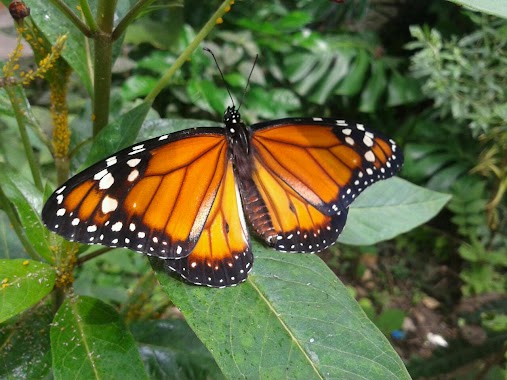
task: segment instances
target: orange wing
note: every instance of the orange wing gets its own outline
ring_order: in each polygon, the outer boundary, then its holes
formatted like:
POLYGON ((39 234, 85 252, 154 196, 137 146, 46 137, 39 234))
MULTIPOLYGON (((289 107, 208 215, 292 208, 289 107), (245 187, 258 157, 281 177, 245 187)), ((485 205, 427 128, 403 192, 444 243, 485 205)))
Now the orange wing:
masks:
POLYGON ((113 247, 124 247, 170 260, 168 265, 192 282, 216 286, 229 285, 243 280, 252 263, 248 236, 227 150, 227 143, 222 129, 209 128, 196 131, 190 130, 163 136, 126 149, 78 174, 57 190, 48 200, 43 209, 43 220, 48 228, 70 240, 91 244, 101 244, 113 247))
POLYGON ((237 184, 235 180, 232 163, 229 162, 203 230, 197 244, 190 255, 185 258, 176 260, 167 260, 166 265, 171 269, 176 271, 189 281, 196 284, 202 284, 221 287, 236 284, 245 280, 253 262, 253 257, 250 249, 249 236, 245 221, 237 184))
POLYGON ((245 208, 254 228, 270 245, 280 250, 303 252, 319 251, 334 243, 345 224, 348 206, 365 188, 375 181, 392 176, 399 170, 402 160, 401 154, 396 155, 396 146, 394 142, 365 129, 361 124, 348 124, 343 121, 328 119, 287 119, 253 126, 252 139, 253 172, 251 183, 244 184, 245 208))

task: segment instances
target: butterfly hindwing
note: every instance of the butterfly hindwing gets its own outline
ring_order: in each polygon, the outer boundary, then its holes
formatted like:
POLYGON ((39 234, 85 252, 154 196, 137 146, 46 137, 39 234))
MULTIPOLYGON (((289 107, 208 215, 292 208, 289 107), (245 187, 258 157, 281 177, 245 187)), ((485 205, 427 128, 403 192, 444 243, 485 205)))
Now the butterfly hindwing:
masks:
POLYGON ((176 271, 188 280, 194 283, 220 287, 236 284, 245 280, 253 262, 253 257, 250 247, 249 236, 239 194, 238 185, 234 176, 232 162, 228 162, 225 172, 212 207, 203 230, 195 247, 190 255, 185 258, 174 260, 167 260, 166 265, 171 269, 176 271))

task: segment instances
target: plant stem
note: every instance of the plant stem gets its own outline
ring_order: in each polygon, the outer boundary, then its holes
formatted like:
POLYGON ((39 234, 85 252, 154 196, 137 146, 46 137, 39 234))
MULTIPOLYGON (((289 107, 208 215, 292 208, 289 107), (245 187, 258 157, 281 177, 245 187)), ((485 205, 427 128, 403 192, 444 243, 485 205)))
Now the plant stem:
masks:
POLYGON ((68 19, 74 23, 74 24, 85 36, 90 37, 92 36, 92 32, 84 22, 61 0, 50 0, 50 2, 62 12, 68 19))
POLYGON ((94 34, 98 32, 99 31, 99 27, 96 22, 94 18, 89 5, 88 0, 80 0, 80 4, 82 12, 87 24, 90 29, 91 33, 94 34))
POLYGON ((215 27, 217 19, 221 18, 230 8, 231 0, 225 0, 215 13, 211 17, 199 32, 194 39, 182 53, 157 83, 150 93, 146 96, 145 101, 152 103, 156 97, 168 84, 175 73, 189 58, 192 53, 210 32, 215 27))
POLYGON ((40 261, 41 257, 34 248, 29 241, 24 232, 24 230, 19 221, 17 214, 12 205, 0 186, 0 208, 4 211, 8 218, 11 225, 15 232, 23 247, 27 253, 32 259, 40 261))
POLYGON ((116 0, 100 0, 97 9, 97 24, 100 30, 94 37, 94 86, 93 109, 93 135, 95 136, 108 124, 112 68, 112 40, 111 36, 113 28, 114 14, 116 6, 116 0))
POLYGON ((6 86, 5 89, 9 97, 10 102, 12 106, 19 129, 21 138, 34 182, 34 183, 38 190, 43 191, 43 186, 39 166, 36 161, 29 138, 24 117, 23 118, 24 111, 21 106, 23 101, 17 92, 16 87, 12 86, 6 86))
POLYGON ((77 263, 76 265, 79 266, 88 261, 92 259, 108 252, 112 250, 113 249, 109 247, 105 247, 85 255, 78 258, 77 263))
POLYGON ((135 19, 143 9, 148 6, 156 0, 139 0, 129 11, 118 24, 114 30, 112 34, 112 40, 115 41, 123 34, 125 30, 135 19))

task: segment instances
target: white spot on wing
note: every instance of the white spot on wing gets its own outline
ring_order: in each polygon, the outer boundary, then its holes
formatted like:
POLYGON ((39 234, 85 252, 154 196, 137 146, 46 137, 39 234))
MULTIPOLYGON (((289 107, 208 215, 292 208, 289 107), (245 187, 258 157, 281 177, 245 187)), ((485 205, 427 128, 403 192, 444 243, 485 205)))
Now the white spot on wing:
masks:
POLYGON ((127 178, 127 179, 129 182, 133 182, 134 180, 138 178, 139 174, 139 171, 136 169, 135 169, 131 171, 127 178))
POLYGON ((111 226, 111 230, 115 232, 117 232, 121 230, 123 226, 123 223, 119 221, 117 222, 111 226))
POLYGON ((108 172, 108 173, 101 178, 99 182, 99 188, 100 190, 109 189, 112 185, 114 182, 114 178, 111 173, 108 172))
POLYGON ((364 154, 365 159, 370 162, 375 162, 375 157, 374 153, 370 150, 368 151, 364 154))
POLYGON ((131 159, 127 161, 127 165, 133 168, 134 167, 138 165, 141 160, 142 159, 131 159))
POLYGON ((106 195, 102 202, 102 212, 105 214, 116 210, 118 206, 118 201, 115 199, 107 195, 106 195))
POLYGON ((61 209, 57 210, 56 214, 57 216, 61 216, 65 215, 65 211, 66 212, 65 208, 59 208, 61 209))
POLYGON ((101 180, 107 173, 108 175, 108 171, 107 169, 103 169, 103 170, 95 174, 93 178, 95 180, 101 180))
POLYGON ((368 147, 372 147, 373 145, 373 140, 369 137, 365 135, 363 138, 363 143, 368 147))
POLYGON ((117 163, 117 157, 115 156, 111 156, 113 157, 110 157, 106 159, 106 163, 108 167, 113 165, 117 163))

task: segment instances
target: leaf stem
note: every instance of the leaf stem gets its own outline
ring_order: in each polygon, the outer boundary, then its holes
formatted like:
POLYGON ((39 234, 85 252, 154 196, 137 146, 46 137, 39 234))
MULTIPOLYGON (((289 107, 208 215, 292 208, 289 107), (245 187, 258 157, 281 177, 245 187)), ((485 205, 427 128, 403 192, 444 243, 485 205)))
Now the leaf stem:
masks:
POLYGON ((126 29, 135 19, 143 9, 148 6, 156 0, 139 0, 129 11, 118 24, 114 30, 112 34, 112 41, 116 41, 124 32, 126 29))
MULTIPOLYGON (((43 187, 39 165, 37 164, 28 135, 26 124, 23 116, 24 112, 21 106, 22 100, 17 91, 17 86, 6 86, 5 89, 9 97, 19 129, 21 139, 30 168, 34 183, 38 190, 43 191, 43 187)), ((18 89, 23 89, 20 85, 18 89)))
POLYGON ((79 266, 88 261, 94 258, 113 250, 114 249, 109 247, 105 247, 100 249, 99 249, 83 256, 79 257, 76 265, 79 266))
POLYGON ((92 34, 96 34, 99 30, 99 27, 96 22, 91 11, 91 9, 89 5, 88 0, 80 0, 80 2, 81 10, 88 26, 92 34))
POLYGON ((74 13, 70 7, 61 0, 50 0, 50 2, 62 12, 85 36, 90 37, 92 36, 92 32, 84 22, 74 13))
POLYGON ((192 53, 216 25, 218 19, 222 17, 230 9, 231 1, 229 0, 225 0, 217 10, 210 18, 195 37, 194 39, 176 60, 173 64, 160 79, 155 86, 145 98, 146 102, 152 103, 156 97, 168 84, 175 73, 189 58, 192 53))

